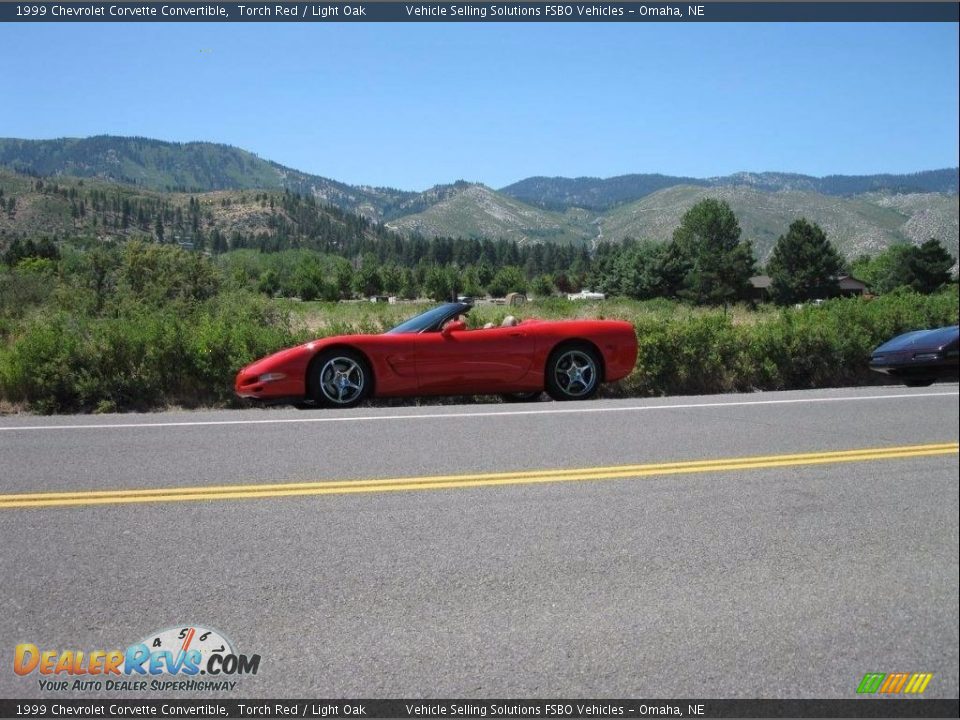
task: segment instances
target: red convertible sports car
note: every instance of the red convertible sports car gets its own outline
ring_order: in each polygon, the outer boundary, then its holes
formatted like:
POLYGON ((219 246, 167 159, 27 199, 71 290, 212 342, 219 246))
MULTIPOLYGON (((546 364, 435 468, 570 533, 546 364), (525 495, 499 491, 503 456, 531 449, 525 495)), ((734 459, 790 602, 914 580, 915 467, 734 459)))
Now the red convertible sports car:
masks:
POLYGON ((238 396, 263 400, 307 401, 326 407, 352 407, 367 398, 442 395, 501 394, 510 399, 533 398, 545 390, 556 400, 584 400, 594 395, 601 383, 617 381, 632 372, 637 356, 637 340, 631 323, 613 320, 523 321, 516 325, 469 330, 463 318, 473 306, 461 301, 437 306, 382 334, 337 336, 317 340, 270 355, 243 368, 236 377, 235 390, 238 396))

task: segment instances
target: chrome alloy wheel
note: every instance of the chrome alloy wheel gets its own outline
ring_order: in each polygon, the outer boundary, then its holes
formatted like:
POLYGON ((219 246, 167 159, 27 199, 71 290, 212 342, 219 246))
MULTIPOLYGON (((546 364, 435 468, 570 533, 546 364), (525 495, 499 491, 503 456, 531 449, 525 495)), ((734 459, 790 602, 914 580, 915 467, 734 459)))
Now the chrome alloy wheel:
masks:
POLYGON ((362 396, 366 379, 363 367, 351 357, 336 356, 329 359, 323 366, 320 373, 320 388, 323 395, 329 402, 338 405, 344 405, 349 404, 362 396))
POLYGON ((582 350, 572 349, 563 353, 557 360, 554 367, 554 379, 556 384, 562 392, 571 398, 578 398, 591 393, 597 382, 597 370, 595 360, 582 350))

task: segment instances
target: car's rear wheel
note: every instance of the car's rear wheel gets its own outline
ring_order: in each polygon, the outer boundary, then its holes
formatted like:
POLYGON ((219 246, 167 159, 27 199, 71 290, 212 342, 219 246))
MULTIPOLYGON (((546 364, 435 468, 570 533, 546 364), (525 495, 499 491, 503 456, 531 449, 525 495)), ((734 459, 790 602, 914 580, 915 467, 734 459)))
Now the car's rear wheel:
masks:
POLYGON ((927 387, 933 384, 934 378, 925 377, 921 378, 914 378, 904 379, 903 382, 906 387, 927 387))
POLYGON ((317 357, 311 365, 308 387, 311 398, 319 405, 326 407, 348 408, 356 406, 368 396, 372 388, 372 374, 366 361, 360 354, 347 349, 328 351, 317 357))
POLYGON ((554 351, 547 362, 545 383, 548 394, 556 400, 584 400, 593 396, 599 388, 600 380, 600 361, 596 351, 588 345, 579 343, 560 347, 554 351))

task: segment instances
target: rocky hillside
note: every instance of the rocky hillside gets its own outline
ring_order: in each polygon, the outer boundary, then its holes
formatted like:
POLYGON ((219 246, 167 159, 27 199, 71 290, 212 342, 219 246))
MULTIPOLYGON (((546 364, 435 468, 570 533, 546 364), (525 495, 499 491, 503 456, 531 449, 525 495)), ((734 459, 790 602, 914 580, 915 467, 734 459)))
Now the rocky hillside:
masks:
POLYGON ((958 196, 954 194, 928 193, 917 194, 870 193, 851 197, 830 196, 810 191, 765 192, 750 186, 675 186, 655 192, 636 202, 619 205, 603 213, 574 207, 561 212, 533 207, 480 185, 465 186, 424 211, 388 222, 388 226, 401 232, 417 232, 426 236, 440 235, 472 237, 508 238, 522 242, 554 241, 595 243, 601 240, 619 242, 626 236, 668 241, 684 213, 698 201, 711 196, 729 202, 740 222, 744 237, 752 240, 758 259, 765 262, 778 237, 785 232, 793 220, 803 217, 822 226, 840 251, 849 257, 876 252, 896 242, 921 243, 933 236, 941 240, 956 256, 958 241, 958 196))
POLYGON ((753 242, 755 254, 761 262, 766 260, 777 239, 796 218, 804 217, 820 225, 837 248, 850 258, 865 253, 873 254, 897 242, 921 243, 933 237, 941 240, 956 257, 958 249, 958 196, 934 193, 900 195, 888 193, 872 193, 845 198, 804 191, 764 192, 748 186, 731 186, 711 188, 680 186, 661 191, 636 202, 615 208, 603 217, 603 234, 606 239, 619 240, 626 236, 664 240, 669 239, 684 212, 698 201, 708 197, 725 200, 737 214, 744 236, 753 242))
POLYGON ((755 173, 742 172, 727 176, 701 179, 650 174, 634 174, 603 179, 593 178, 532 177, 503 188, 501 192, 521 201, 551 210, 564 210, 570 207, 580 207, 598 211, 605 211, 619 205, 636 201, 661 190, 681 185, 714 188, 733 186, 744 186, 770 193, 788 191, 811 192, 831 196, 852 196, 871 192, 908 193, 939 193, 956 194, 958 190, 958 170, 954 168, 909 174, 881 174, 862 176, 845 176, 837 175, 820 178, 805 175, 773 172, 755 173))
POLYGON ((326 178, 301 172, 261 158, 252 153, 231 146, 205 142, 177 143, 134 137, 97 136, 83 139, 66 138, 51 140, 0 139, 0 165, 12 170, 43 177, 62 176, 103 179, 134 186, 147 190, 191 192, 250 189, 291 191, 312 196, 325 203, 378 220, 392 213, 394 207, 414 198, 419 194, 383 188, 353 186, 326 178))
POLYGON ((482 185, 463 184, 435 204, 418 213, 401 217, 387 223, 387 227, 405 233, 417 233, 427 237, 440 236, 488 238, 493 239, 506 238, 520 243, 548 241, 559 242, 582 242, 591 236, 590 222, 594 214, 581 210, 571 210, 565 213, 552 212, 527 205, 482 185))
POLYGON ((33 141, 0 138, 0 187, 6 192, 0 217, 0 234, 84 232, 88 234, 154 232, 155 213, 182 229, 183 206, 195 215, 194 200, 201 206, 200 229, 269 235, 286 232, 320 232, 319 217, 333 218, 331 206, 341 210, 334 224, 367 223, 365 232, 384 233, 377 223, 404 234, 517 240, 521 242, 595 243, 600 240, 618 241, 628 237, 668 240, 684 212, 705 196, 724 199, 733 207, 760 260, 764 262, 776 240, 795 218, 803 217, 822 226, 836 246, 849 257, 875 252, 897 241, 919 243, 935 236, 958 255, 957 169, 945 169, 906 175, 835 176, 821 178, 785 173, 745 173, 710 179, 682 178, 663 175, 628 175, 605 179, 532 177, 498 191, 482 185, 460 181, 418 193, 346 184, 281 166, 238 148, 210 143, 172 143, 142 138, 103 137, 33 141), (280 201, 288 191, 312 201, 296 212, 280 201), (97 187, 112 199, 100 198, 96 208, 79 201, 97 187), (283 215, 302 212, 315 217, 315 221, 283 215), (66 189, 68 194, 49 192, 50 182, 66 189), (137 206, 124 213, 123 198, 137 206), (36 181, 48 184, 45 191, 36 190, 36 181))
POLYGON ((319 202, 312 196, 274 190, 225 190, 200 193, 162 192, 96 179, 62 177, 41 179, 0 170, 0 250, 15 238, 56 238, 79 237, 94 240, 121 240, 139 238, 186 243, 221 251, 230 247, 275 247, 274 240, 282 239, 286 246, 300 246, 332 251, 357 243, 387 241, 393 237, 389 230, 362 217, 319 202))

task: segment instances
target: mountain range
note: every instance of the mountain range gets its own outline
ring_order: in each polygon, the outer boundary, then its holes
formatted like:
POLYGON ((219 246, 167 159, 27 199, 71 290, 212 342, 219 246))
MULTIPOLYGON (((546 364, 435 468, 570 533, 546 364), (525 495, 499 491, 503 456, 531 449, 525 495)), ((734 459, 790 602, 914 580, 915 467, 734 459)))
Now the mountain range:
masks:
POLYGON ((174 143, 138 137, 99 136, 80 139, 32 140, 0 139, 0 165, 21 175, 95 178, 160 193, 203 193, 242 190, 287 190, 309 196, 402 233, 511 239, 521 242, 577 242, 618 241, 627 236, 667 241, 685 211, 703 197, 715 197, 727 201, 737 215, 745 238, 752 240, 757 257, 763 262, 792 221, 802 216, 824 228, 832 242, 848 257, 880 250, 896 242, 919 243, 936 236, 956 256, 958 252, 958 168, 951 168, 914 173, 816 177, 778 172, 744 173, 712 178, 679 177, 654 174, 635 174, 609 178, 530 177, 497 190, 475 183, 460 181, 418 192, 371 186, 356 186, 289 168, 233 146, 211 143, 174 143))

